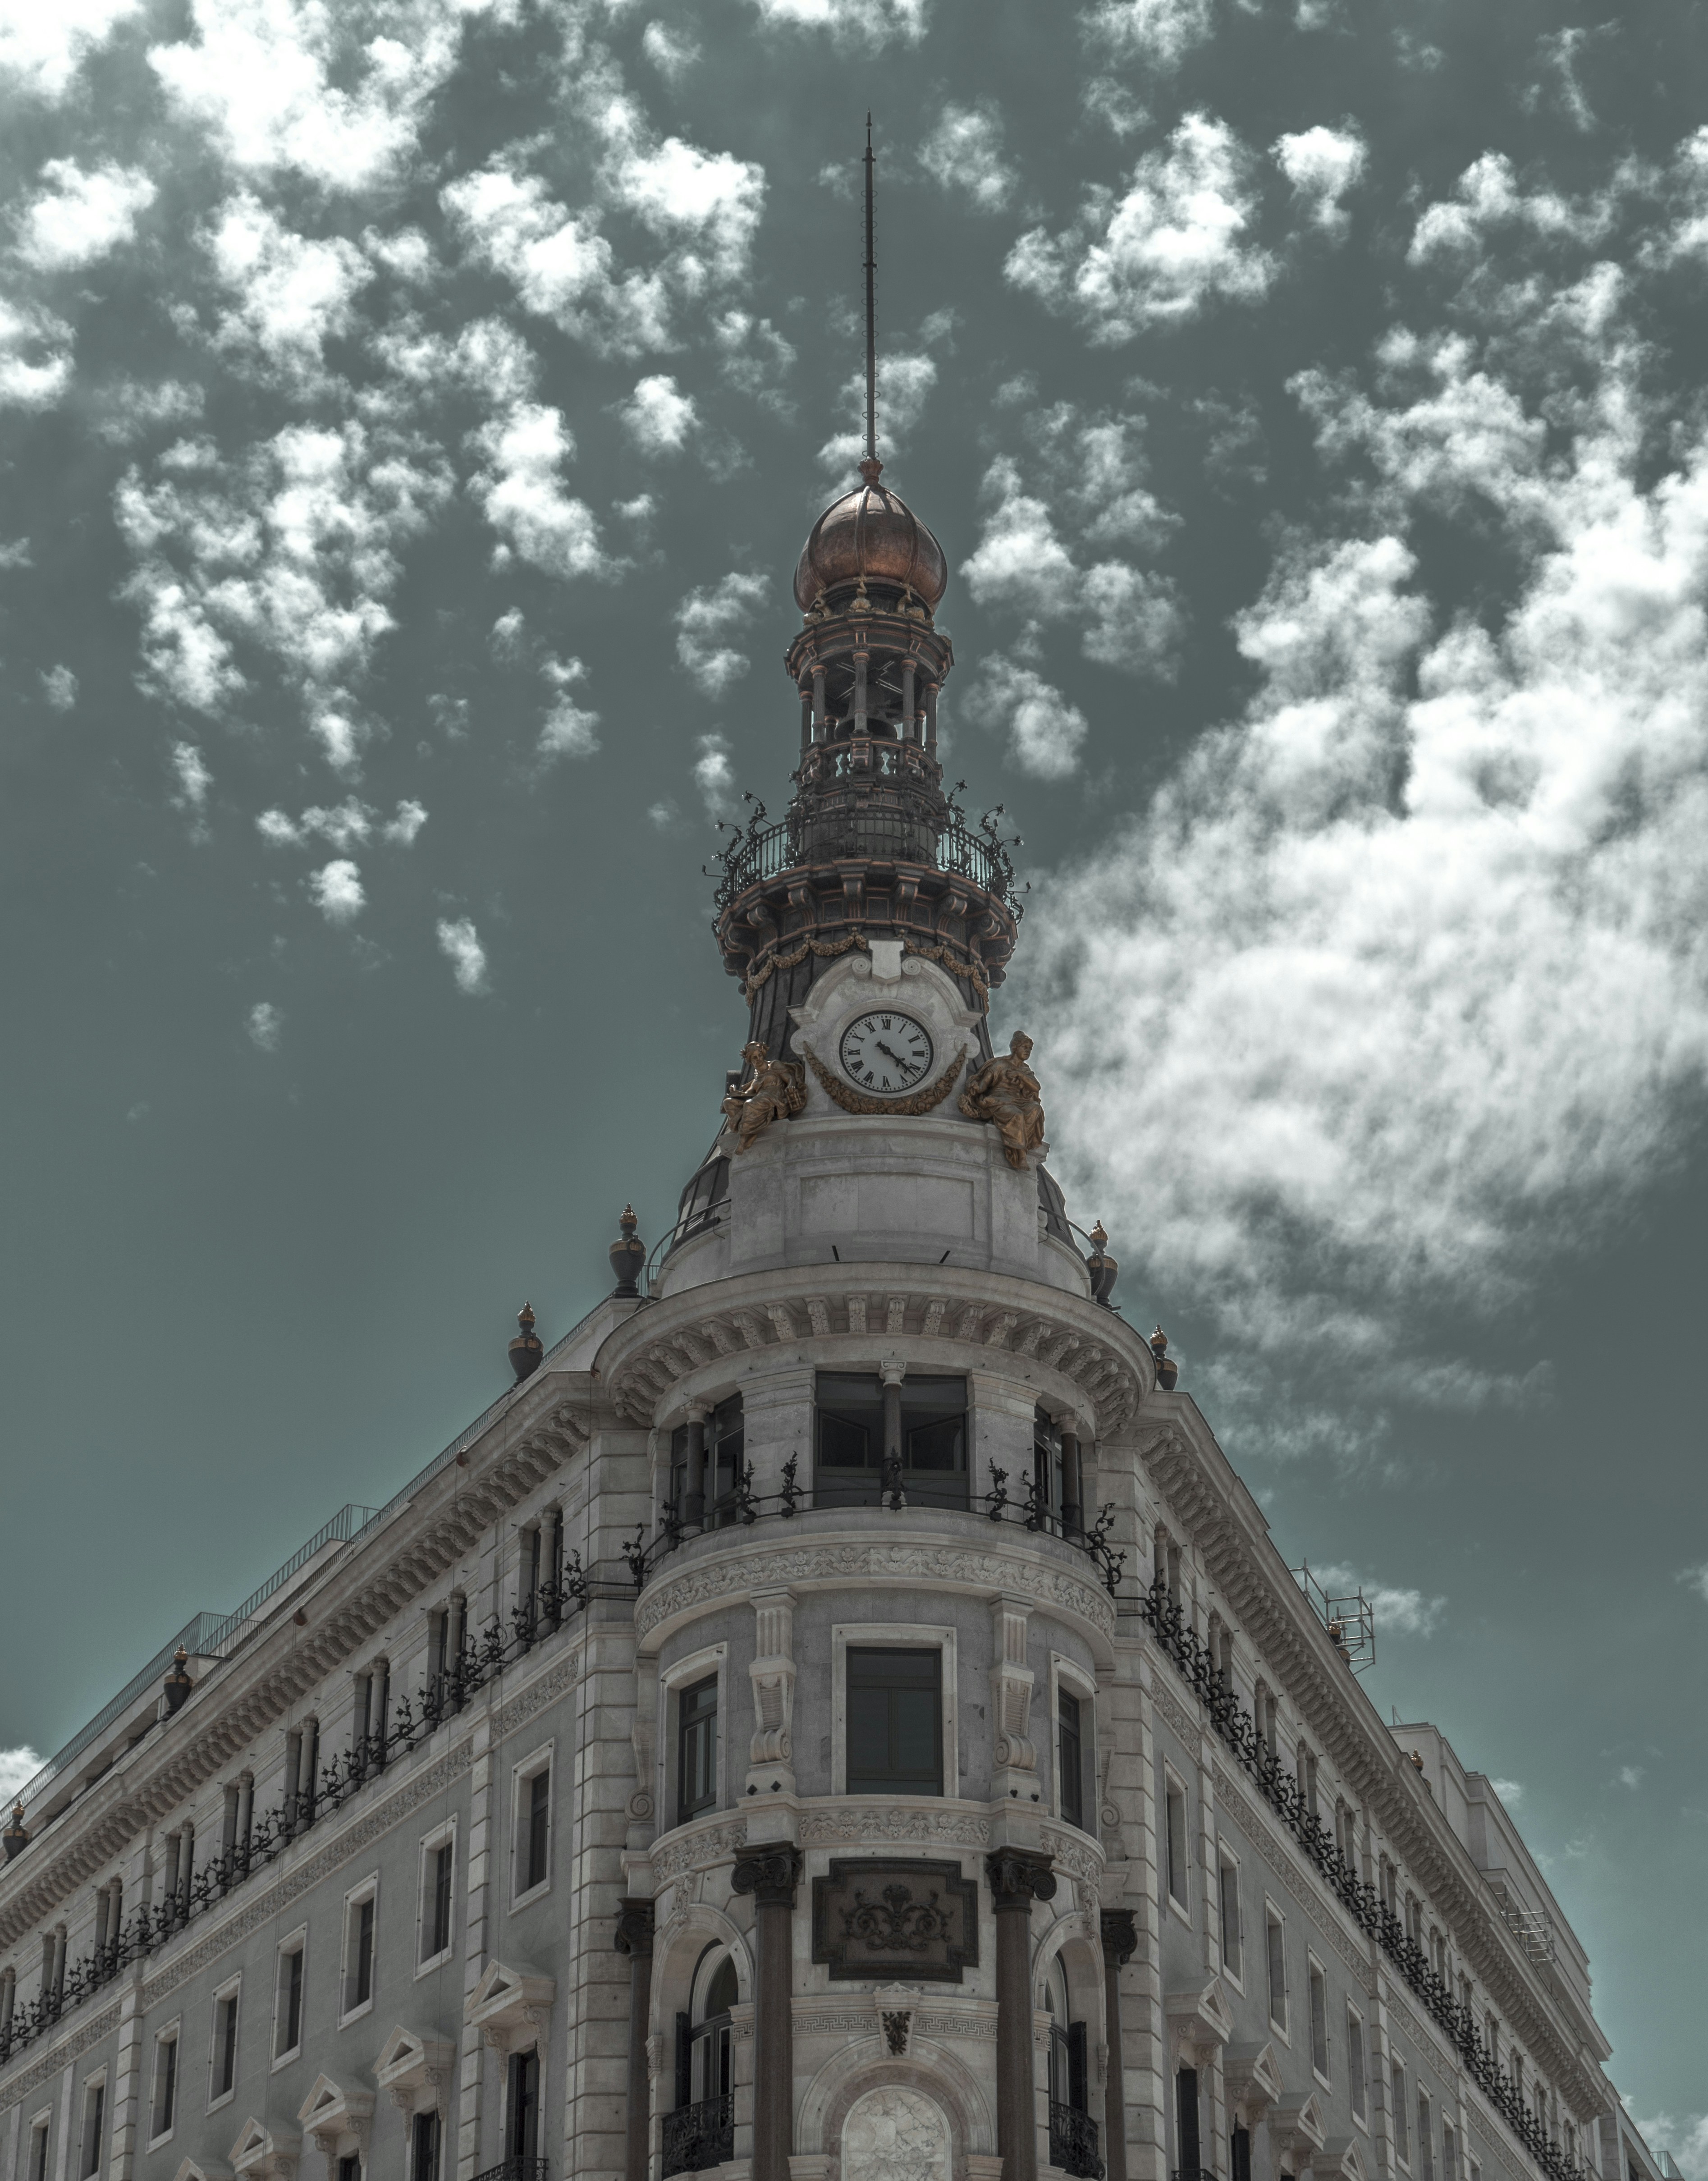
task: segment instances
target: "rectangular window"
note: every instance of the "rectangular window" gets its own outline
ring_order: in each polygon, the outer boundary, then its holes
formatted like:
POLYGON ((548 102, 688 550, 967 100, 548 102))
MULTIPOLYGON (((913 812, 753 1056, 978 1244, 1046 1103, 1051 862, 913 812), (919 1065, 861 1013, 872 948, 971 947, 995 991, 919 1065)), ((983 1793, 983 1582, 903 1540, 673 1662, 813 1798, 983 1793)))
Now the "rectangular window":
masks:
POLYGON ((1224 1968, 1237 1979, 1241 1974, 1241 1928, 1238 1884, 1238 1865, 1230 1858, 1224 1856, 1219 1866, 1219 1900, 1220 1940, 1224 1968))
POLYGON ((1423 2181, 1434 2181, 1433 2127, 1430 2101, 1427 2095, 1420 2090, 1417 2100, 1417 2119, 1419 2166, 1423 2181))
POLYGON ((671 1504, 682 1519, 713 1527, 739 1520, 738 1488, 744 1461, 744 1426, 743 1397, 736 1394, 718 1405, 702 1424, 703 1465, 699 1506, 689 1506, 688 1425, 677 1426, 672 1434, 671 1504))
POLYGON ((87 2085, 85 2094, 82 2152, 80 2168, 83 2181, 89 2181, 99 2173, 102 2158, 104 2123, 105 2088, 104 2080, 87 2085))
POLYGON ((1443 2181, 1459 2181, 1456 2132, 1451 2123, 1444 2120, 1442 2126, 1442 2171, 1443 2181))
POLYGON ((305 1955, 305 1944, 299 1941, 279 1954, 275 2002, 274 2059, 278 2061, 296 2051, 301 2039, 305 1955))
POLYGON ((718 1676, 715 1674, 677 1692, 677 1748, 678 1822, 683 1822, 716 1805, 717 1796, 717 1715, 718 1676))
POLYGON ((1363 2024, 1360 2016, 1349 2010, 1347 2020, 1348 2078, 1351 2110, 1356 2118, 1362 2122, 1368 2120, 1368 2101, 1363 2024))
POLYGON ((941 1654, 936 1650, 850 1648, 846 1654, 847 1792, 852 1794, 893 1792, 937 1795, 942 1793, 942 1755, 941 1654))
POLYGON ((413 2117, 411 2134, 412 2168, 410 2181, 439 2181, 439 2119, 436 2112, 417 2112, 413 2117))
POLYGON ((1267 1917, 1267 1953, 1269 2015, 1272 2024, 1285 2033, 1287 2026, 1287 1998, 1283 1923, 1280 1917, 1270 1911, 1267 1917))
POLYGON ((215 1998, 211 2073, 213 2097, 216 2101, 231 2094, 235 2090, 236 2077, 239 1991, 235 1989, 215 1998))
POLYGON ((1058 1761, 1061 1815, 1065 1821, 1083 1830, 1082 1759, 1081 1733, 1081 1700, 1063 1689, 1058 1692, 1058 1761))
POLYGON ((526 1892, 545 1884, 549 1875, 550 1826, 551 1800, 551 1775, 549 1764, 532 1775, 522 1783, 525 1803, 520 1813, 523 1836, 520 1890, 526 1892))
POLYGON ((451 1941, 455 1838, 447 1838, 426 1848, 423 1855, 420 1961, 424 1965, 447 1952, 451 1941))
POLYGON ((359 2154, 348 2154, 340 2157, 337 2163, 337 2181, 362 2181, 362 2166, 359 2154))
POLYGON ((814 1497, 817 1505, 876 1505, 887 1492, 899 1489, 909 1505, 965 1509, 969 1504, 967 1389, 965 1377, 908 1376, 898 1387, 886 1389, 876 1374, 818 1373, 816 1383, 816 1455, 814 1497), (886 1433, 886 1394, 894 1397, 894 1412, 886 1433), (886 1461, 895 1457, 886 1476, 886 1461))
POLYGON ((1309 1979, 1308 1989, 1312 2062, 1314 2072, 1326 2081, 1329 2073, 1326 1982, 1324 1972, 1315 1962, 1310 1962, 1308 1972, 1309 1979))
POLYGON ((1410 2153, 1406 2079, 1402 2065, 1396 2060, 1391 2068, 1391 2102, 1396 2155, 1401 2163, 1409 2163, 1410 2153))
POLYGON ((508 2066, 506 2130, 510 2160, 518 2162, 520 2175, 527 2181, 539 2151, 539 2062, 537 2049, 511 2055, 508 2066))
POLYGON ((1189 1908, 1186 1792, 1183 1788, 1170 1780, 1165 1782, 1166 1880, 1169 1896, 1182 1908, 1189 1908))
POLYGON ((28 2171, 30 2181, 47 2181, 49 2126, 49 2117, 44 2116, 33 2123, 31 2129, 28 2171))
POLYGON ((372 2002, 373 1988, 376 1896, 371 1888, 363 1897, 346 1902, 345 1950, 343 2012, 346 2016, 372 2002))
POLYGON ((176 2030, 156 2040, 151 2108, 151 2140, 158 2140, 170 2134, 174 2125, 177 2088, 178 2041, 176 2030))

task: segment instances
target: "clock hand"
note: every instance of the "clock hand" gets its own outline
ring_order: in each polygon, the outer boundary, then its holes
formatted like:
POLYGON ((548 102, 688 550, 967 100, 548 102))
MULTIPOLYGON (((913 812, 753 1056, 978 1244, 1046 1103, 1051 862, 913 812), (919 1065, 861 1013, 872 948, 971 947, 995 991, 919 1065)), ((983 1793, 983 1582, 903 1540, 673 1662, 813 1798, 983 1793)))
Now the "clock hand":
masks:
POLYGON ((905 1068, 909 1063, 880 1040, 875 1041, 877 1049, 887 1056, 899 1067, 905 1068))

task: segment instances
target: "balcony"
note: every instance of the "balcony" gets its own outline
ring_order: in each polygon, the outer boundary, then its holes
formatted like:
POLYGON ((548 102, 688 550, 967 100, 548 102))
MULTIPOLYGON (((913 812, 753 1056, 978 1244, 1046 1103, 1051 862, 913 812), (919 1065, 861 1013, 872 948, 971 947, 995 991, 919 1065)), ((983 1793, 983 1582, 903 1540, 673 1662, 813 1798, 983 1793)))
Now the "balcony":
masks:
POLYGON ((733 2094, 727 2093, 666 2112, 662 2118, 662 2174, 665 2178, 681 2173, 695 2173, 713 2167, 733 2156, 733 2094))
POLYGON ((1089 2114, 1052 2098, 1048 2104, 1049 2140, 1049 2162, 1051 2167, 1083 2181, 1101 2181, 1106 2169, 1099 2155, 1099 2130, 1089 2114))
POLYGON ((545 2158, 511 2156, 476 2177, 476 2181, 549 2181, 549 2164, 545 2158))

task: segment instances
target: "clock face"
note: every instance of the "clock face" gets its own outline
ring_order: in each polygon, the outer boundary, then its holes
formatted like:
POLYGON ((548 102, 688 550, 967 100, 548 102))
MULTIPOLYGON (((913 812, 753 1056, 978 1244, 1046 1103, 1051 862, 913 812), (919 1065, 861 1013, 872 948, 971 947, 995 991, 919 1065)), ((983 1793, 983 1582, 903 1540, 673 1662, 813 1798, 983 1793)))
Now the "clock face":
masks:
POLYGON ((850 1023, 841 1037, 839 1053, 843 1073, 861 1088, 881 1095, 909 1091, 923 1081, 931 1067, 934 1052, 931 1038, 924 1025, 905 1013, 880 1010, 864 1013, 850 1023))

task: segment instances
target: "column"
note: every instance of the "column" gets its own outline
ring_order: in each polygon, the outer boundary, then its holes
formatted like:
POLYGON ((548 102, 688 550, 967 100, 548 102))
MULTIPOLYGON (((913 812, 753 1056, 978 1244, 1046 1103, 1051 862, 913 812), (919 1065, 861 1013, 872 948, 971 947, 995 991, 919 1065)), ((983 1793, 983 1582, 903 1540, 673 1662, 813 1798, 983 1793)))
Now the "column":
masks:
POLYGON ((754 1895, 755 1908, 755 2102, 752 2181, 790 2181, 793 2090, 792 2036, 792 1929, 795 1893, 804 1864, 799 1850, 780 1843, 737 1858, 732 1876, 733 1892, 754 1895))
POLYGON ((655 1910, 652 1900, 627 1896, 620 1901, 615 1941, 617 1950, 629 1957, 631 1973, 629 2035, 627 2062, 625 2181, 648 2181, 649 2162, 650 2095, 648 2057, 655 1910))
POLYGON ((812 698, 815 739, 821 742, 828 739, 826 710, 825 686, 825 669, 821 664, 815 664, 813 671, 812 683, 812 698))
POLYGON ((909 655, 903 660, 902 737, 908 741, 918 741, 920 737, 915 715, 915 663, 909 655))
POLYGON ((681 1511, 684 1527, 690 1532, 705 1527, 705 1420, 709 1410, 704 1402, 693 1402, 688 1405, 687 1430, 687 1463, 683 1506, 681 1511))
POLYGON ((863 736, 867 731, 868 690, 868 654, 863 649, 857 649, 854 654, 854 681, 853 708, 854 733, 863 736))
POLYGON ((926 746, 930 754, 935 757, 937 748, 937 689, 936 683, 927 682, 926 687, 926 746))
POLYGON ((1031 1902, 1053 1898, 1057 1883, 1046 1853, 1009 1847, 987 1855, 985 1866, 996 1916, 996 1978, 998 2004, 998 2151, 1003 2161, 1003 2181, 1037 2181, 1037 2123, 1033 2047, 1033 2002, 1030 1970, 1031 1902))
POLYGON ((902 1465, 901 1385, 906 1367, 898 1357, 887 1356, 880 1359, 882 1445, 882 1449, 881 1494, 884 1505, 897 1512, 904 1504, 901 1473, 902 1465))
POLYGON ((1138 1948, 1136 1917, 1131 1910, 1104 1910, 1101 1913, 1101 1938, 1104 1966, 1106 2045, 1108 2054, 1105 2085, 1103 2152, 1105 2181, 1126 2181, 1126 2155, 1122 2056, 1123 2052, 1119 1971, 1138 1948))
POLYGON ((1070 1538, 1081 1533, 1083 1527, 1083 1494, 1081 1460, 1076 1417, 1070 1411, 1058 1418, 1061 1440, 1063 1488, 1062 1522, 1064 1535, 1070 1538))

